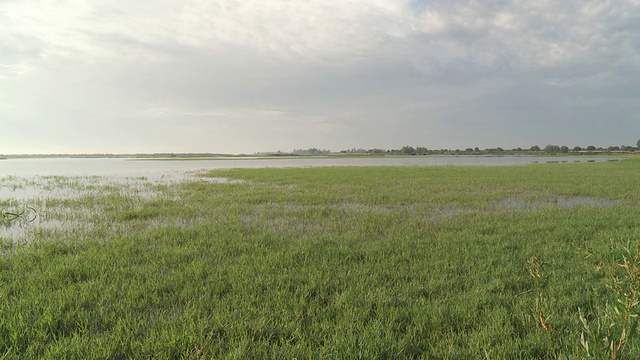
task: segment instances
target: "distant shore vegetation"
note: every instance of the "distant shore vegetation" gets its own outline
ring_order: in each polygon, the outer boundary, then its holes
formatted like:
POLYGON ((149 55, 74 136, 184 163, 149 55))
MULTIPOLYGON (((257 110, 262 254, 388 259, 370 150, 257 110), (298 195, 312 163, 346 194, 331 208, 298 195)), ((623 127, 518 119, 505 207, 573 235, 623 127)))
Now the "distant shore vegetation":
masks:
POLYGON ((431 149, 424 147, 403 146, 399 149, 383 150, 385 149, 357 149, 343 150, 338 153, 343 154, 368 154, 391 155, 497 155, 518 155, 522 154, 533 155, 564 154, 585 154, 590 155, 618 153, 633 153, 639 151, 639 147, 625 146, 610 146, 606 148, 601 147, 589 146, 584 147, 577 146, 570 148, 566 146, 552 145, 547 145, 543 148, 536 145, 527 148, 521 148, 505 149, 501 147, 480 149, 479 147, 460 149, 431 149))
POLYGON ((383 156, 387 155, 398 156, 425 155, 555 155, 608 155, 640 153, 640 139, 635 147, 624 145, 618 146, 598 147, 590 145, 584 147, 578 146, 569 147, 565 145, 557 145, 549 144, 543 147, 536 145, 525 148, 520 147, 509 149, 505 149, 501 147, 491 148, 468 147, 464 149, 432 149, 422 146, 404 146, 398 149, 366 148, 354 148, 335 151, 320 148, 294 149, 290 151, 275 151, 259 152, 251 154, 198 153, 137 153, 119 154, 107 153, 71 154, 0 154, 0 159, 19 158, 143 158, 192 158, 241 157, 321 156, 344 155, 350 155, 355 156, 364 155, 383 156))

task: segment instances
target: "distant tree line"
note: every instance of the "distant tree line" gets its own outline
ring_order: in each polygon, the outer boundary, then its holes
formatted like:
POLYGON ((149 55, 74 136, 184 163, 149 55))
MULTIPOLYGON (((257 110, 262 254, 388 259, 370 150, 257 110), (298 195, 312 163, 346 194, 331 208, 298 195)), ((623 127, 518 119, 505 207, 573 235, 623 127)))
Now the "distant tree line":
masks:
POLYGON ((311 148, 305 149, 295 149, 291 152, 284 152, 280 151, 265 153, 257 153, 257 155, 282 156, 296 156, 313 155, 320 156, 336 154, 353 155, 542 155, 547 154, 551 155, 560 154, 587 155, 591 155, 613 153, 631 153, 640 151, 640 140, 637 141, 636 147, 623 145, 621 146, 598 147, 591 145, 584 147, 576 146, 572 147, 549 144, 542 148, 538 145, 534 145, 528 148, 523 148, 519 147, 511 149, 504 149, 501 147, 480 149, 479 147, 460 149, 430 149, 426 147, 420 146, 413 147, 408 145, 398 149, 389 149, 373 148, 369 149, 361 148, 354 148, 342 150, 336 152, 326 149, 311 148))
MULTIPOLYGON (((558 154, 591 155, 613 153, 631 153, 640 151, 640 139, 636 142, 636 147, 623 145, 619 146, 598 147, 591 145, 584 147, 576 146, 572 148, 549 144, 542 148, 537 145, 525 148, 504 149, 500 147, 482 149, 478 147, 462 149, 431 149, 421 146, 404 146, 399 149, 386 149, 374 148, 370 149, 354 148, 333 152, 327 149, 312 148, 304 149, 295 149, 291 152, 278 151, 274 152, 258 152, 253 156, 322 156, 334 154, 390 155, 527 155, 558 154)), ((0 159, 13 158, 53 158, 68 157, 91 158, 150 158, 185 157, 237 157, 248 156, 244 154, 237 155, 214 153, 149 153, 125 154, 95 153, 93 154, 26 154, 0 155, 0 159)))
POLYGON ((538 155, 543 154, 582 154, 589 155, 607 153, 628 153, 635 152, 640 150, 640 140, 638 140, 637 146, 610 146, 606 148, 591 145, 584 147, 576 146, 572 148, 562 145, 563 146, 549 144, 542 148, 537 145, 532 146, 528 148, 522 148, 504 149, 500 147, 480 149, 478 147, 462 149, 430 149, 423 147, 404 146, 399 149, 392 149, 386 150, 377 148, 371 149, 354 148, 340 151, 341 154, 404 155, 490 155, 501 154, 505 155, 532 154, 538 155))

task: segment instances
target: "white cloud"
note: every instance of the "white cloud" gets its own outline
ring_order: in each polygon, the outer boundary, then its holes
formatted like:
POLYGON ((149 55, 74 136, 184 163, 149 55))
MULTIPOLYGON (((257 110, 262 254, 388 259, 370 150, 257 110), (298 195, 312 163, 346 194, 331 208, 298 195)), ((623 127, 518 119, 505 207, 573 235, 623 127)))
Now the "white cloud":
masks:
POLYGON ((523 65, 557 65, 579 59, 604 42, 613 41, 630 48, 625 51, 637 53, 637 44, 629 43, 636 35, 629 28, 640 15, 638 6, 629 1, 582 1, 564 2, 538 1, 490 3, 469 1, 427 3, 422 11, 417 11, 410 1, 315 0, 303 1, 281 0, 246 0, 192 1, 185 3, 174 1, 143 1, 100 4, 88 1, 70 0, 62 2, 43 1, 37 6, 27 2, 6 3, 3 17, 9 20, 0 28, 10 39, 17 36, 30 37, 41 44, 39 56, 80 57, 110 59, 134 57, 149 60, 162 60, 161 53, 169 47, 181 44, 194 47, 213 48, 240 46, 258 50, 265 54, 323 62, 347 62, 378 55, 394 44, 405 41, 411 47, 415 41, 431 43, 423 51, 437 53, 434 57, 442 62, 463 59, 485 63, 511 57, 523 65))
POLYGON ((317 61, 341 61, 368 55, 396 38, 405 36, 411 29, 411 23, 405 18, 409 14, 402 1, 312 0, 304 1, 256 0, 236 1, 227 0, 215 2, 192 2, 182 11, 180 33, 181 41, 199 45, 215 44, 219 42, 245 46, 276 54, 283 57, 291 57, 317 61))
MULTIPOLYGON (((206 152, 207 140, 199 131, 217 136, 220 145, 287 148, 276 144, 297 141, 295 147, 305 147, 304 140, 318 147, 365 146, 379 147, 442 141, 441 146, 464 146, 479 133, 489 143, 493 129, 501 128, 501 137, 520 138, 518 130, 529 134, 562 133, 549 127, 576 117, 598 129, 608 111, 622 128, 636 120, 637 112, 631 104, 640 99, 637 83, 640 60, 640 4, 634 0, 509 1, 323 0, 231 0, 203 1, 149 0, 101 2, 81 0, 4 1, 0 2, 0 114, 7 122, 49 129, 41 133, 40 144, 58 142, 45 136, 60 133, 99 138, 115 133, 108 129, 114 124, 127 124, 133 144, 137 135, 159 143, 189 143, 188 136, 200 138, 199 145, 206 152), (154 138, 143 134, 154 123, 167 127, 183 127, 172 137, 159 131, 154 138), (464 130, 482 123, 484 129, 464 130)), ((15 124, 11 137, 0 133, 0 144, 6 148, 28 136, 15 124)), ((611 138, 630 132, 610 126, 611 138)), ((74 138, 60 135, 71 146, 74 138)))

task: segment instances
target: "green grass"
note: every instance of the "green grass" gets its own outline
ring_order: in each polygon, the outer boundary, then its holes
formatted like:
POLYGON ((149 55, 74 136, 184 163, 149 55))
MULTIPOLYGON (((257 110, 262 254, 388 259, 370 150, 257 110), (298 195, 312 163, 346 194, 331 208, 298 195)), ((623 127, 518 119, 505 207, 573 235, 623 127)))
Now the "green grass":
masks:
MULTIPOLYGON (((4 239, 0 245, 0 357, 11 358, 320 358, 527 359, 640 358, 640 342, 633 326, 637 309, 634 298, 639 291, 637 248, 640 230, 640 161, 601 163, 551 164, 501 167, 361 167, 216 170, 207 176, 246 180, 242 183, 192 182, 148 187, 154 195, 137 196, 112 186, 76 198, 46 200, 46 207, 63 218, 81 219, 83 227, 34 228, 25 241, 16 243, 4 239), (611 201, 603 205, 559 206, 553 199, 577 197, 611 201), (521 205, 504 207, 505 198, 521 205)), ((80 187, 79 183, 60 181, 63 186, 80 187)))

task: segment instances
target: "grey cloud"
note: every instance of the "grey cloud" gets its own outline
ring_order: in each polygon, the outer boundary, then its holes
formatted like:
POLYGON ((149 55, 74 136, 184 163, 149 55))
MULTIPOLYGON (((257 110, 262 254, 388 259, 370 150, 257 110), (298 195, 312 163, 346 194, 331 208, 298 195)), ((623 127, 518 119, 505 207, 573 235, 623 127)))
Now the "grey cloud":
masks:
MULTIPOLYGON (((10 135, 0 133, 0 152, 10 152, 31 137, 44 147, 100 151, 164 151, 220 151, 243 152, 313 146, 324 148, 393 147, 409 144, 433 147, 510 147, 552 144, 583 145, 635 144, 639 130, 638 86, 640 8, 630 2, 569 2, 383 1, 325 1, 291 2, 269 0, 236 2, 226 1, 180 3, 175 1, 97 4, 89 3, 83 8, 57 8, 69 21, 61 30, 46 22, 17 21, 0 40, 0 64, 29 67, 29 72, 0 83, 0 115, 11 123, 10 135)), ((28 14, 29 4, 15 2, 21 5, 28 14)))

